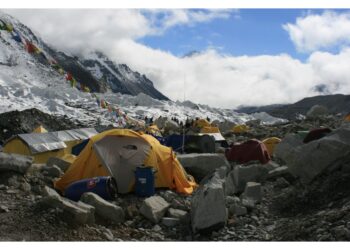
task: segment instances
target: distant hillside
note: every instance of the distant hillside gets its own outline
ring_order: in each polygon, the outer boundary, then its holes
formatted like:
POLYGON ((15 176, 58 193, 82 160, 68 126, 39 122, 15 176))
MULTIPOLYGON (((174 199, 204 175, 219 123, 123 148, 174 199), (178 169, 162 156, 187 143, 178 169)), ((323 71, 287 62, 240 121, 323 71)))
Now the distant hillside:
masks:
POLYGON ((294 119, 297 114, 305 115, 310 108, 316 104, 321 105, 327 107, 330 112, 334 114, 340 113, 345 114, 350 112, 350 95, 335 94, 337 95, 326 95, 310 97, 305 98, 293 104, 281 105, 270 105, 258 107, 239 107, 236 111, 240 112, 249 113, 247 114, 258 112, 266 112, 271 115, 277 117, 288 119, 294 119))

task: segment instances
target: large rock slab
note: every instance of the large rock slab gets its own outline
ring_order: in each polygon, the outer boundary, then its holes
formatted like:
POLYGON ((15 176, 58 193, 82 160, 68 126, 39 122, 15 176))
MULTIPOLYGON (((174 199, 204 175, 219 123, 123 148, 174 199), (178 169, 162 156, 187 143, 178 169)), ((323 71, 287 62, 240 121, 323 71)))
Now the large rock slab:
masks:
POLYGON ((154 196, 147 198, 144 200, 140 209, 140 213, 145 217, 154 223, 158 223, 163 217, 167 210, 170 206, 171 205, 162 198, 163 197, 157 196, 154 196))
POLYGON ((45 186, 43 190, 43 194, 45 197, 40 201, 40 205, 46 206, 48 207, 59 208, 63 210, 69 218, 65 218, 71 222, 79 224, 85 224, 94 223, 94 211, 90 208, 82 204, 78 204, 65 198, 61 196, 53 189, 45 186))
POLYGON ((267 177, 268 173, 268 169, 263 166, 265 165, 257 164, 254 164, 250 165, 237 165, 233 171, 234 179, 234 183, 236 188, 236 192, 239 193, 239 192, 243 192, 245 187, 248 182, 265 180, 264 179, 267 177))
POLYGON ((285 175, 290 175, 290 174, 289 170, 287 166, 283 166, 279 167, 275 169, 268 172, 267 180, 268 179, 276 179, 280 177, 287 176, 285 175))
POLYGON ((225 177, 222 176, 222 171, 218 170, 213 174, 211 178, 207 178, 205 183, 201 183, 201 186, 198 188, 193 196, 191 203, 191 213, 192 231, 195 233, 207 233, 212 231, 217 230, 225 226, 228 216, 228 212, 226 208, 225 189, 224 187, 225 183, 225 177))
POLYGON ((0 172, 3 171, 14 171, 23 174, 27 173, 26 172, 30 167, 33 161, 33 157, 16 154, 9 154, 1 152, 0 153, 0 172))
POLYGON ((60 158, 56 157, 50 157, 47 162, 46 165, 50 167, 55 166, 59 167, 64 173, 67 169, 68 169, 71 164, 71 163, 60 158))
POLYGON ((344 163, 350 161, 350 128, 345 127, 334 131, 321 139, 304 144, 295 148, 288 154, 285 158, 289 171, 295 176, 300 177, 300 180, 304 183, 309 183, 317 176, 326 171, 330 172, 344 164, 343 168, 348 168, 349 165, 344 163))
POLYGON ((105 200, 96 194, 94 193, 88 192, 83 194, 80 200, 85 203, 90 205, 94 207, 97 215, 106 220, 116 223, 120 223, 124 221, 125 220, 125 216, 124 212, 122 208, 105 200))
POLYGON ((234 175, 234 171, 232 171, 226 176, 225 185, 225 195, 228 196, 235 195, 233 194, 237 193, 237 189, 235 184, 234 175))
POLYGON ((303 145, 303 139, 300 135, 296 134, 287 134, 282 140, 279 144, 277 144, 274 150, 274 156, 279 159, 284 160, 282 161, 286 162, 286 160, 289 156, 293 152, 296 147, 303 145))
POLYGON ((187 172, 193 176, 197 182, 200 182, 203 178, 209 174, 213 173, 214 171, 222 166, 226 166, 230 169, 230 165, 223 154, 215 154, 207 153, 201 154, 193 153, 191 154, 176 155, 178 159, 187 172))

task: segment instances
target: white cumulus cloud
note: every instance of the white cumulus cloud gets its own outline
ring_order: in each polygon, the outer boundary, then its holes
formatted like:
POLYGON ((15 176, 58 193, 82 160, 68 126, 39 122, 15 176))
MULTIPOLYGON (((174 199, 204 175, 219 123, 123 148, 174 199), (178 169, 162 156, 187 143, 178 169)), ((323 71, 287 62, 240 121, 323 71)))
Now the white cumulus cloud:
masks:
POLYGON ((322 49, 327 49, 350 44, 350 13, 338 13, 331 11, 326 11, 321 14, 310 14, 303 17, 298 17, 295 23, 288 23, 282 26, 289 34, 290 38, 300 52, 310 52, 322 49))

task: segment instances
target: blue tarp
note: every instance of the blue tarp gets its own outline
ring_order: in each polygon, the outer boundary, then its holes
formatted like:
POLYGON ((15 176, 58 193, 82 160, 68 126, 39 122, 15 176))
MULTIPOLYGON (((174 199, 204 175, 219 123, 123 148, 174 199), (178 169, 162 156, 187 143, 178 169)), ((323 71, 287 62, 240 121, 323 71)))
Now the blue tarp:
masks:
POLYGON ((12 37, 14 40, 20 43, 22 42, 22 40, 18 32, 14 30, 13 29, 12 37))

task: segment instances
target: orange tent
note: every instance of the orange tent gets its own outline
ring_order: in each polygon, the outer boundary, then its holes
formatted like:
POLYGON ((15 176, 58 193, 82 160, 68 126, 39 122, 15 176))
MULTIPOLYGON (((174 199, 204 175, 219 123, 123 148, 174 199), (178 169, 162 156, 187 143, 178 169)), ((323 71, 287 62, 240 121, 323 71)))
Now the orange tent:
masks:
POLYGON ((165 187, 176 190, 178 193, 191 194, 197 185, 192 177, 188 175, 176 157, 171 148, 161 145, 158 140, 152 136, 145 134, 141 134, 131 130, 125 129, 112 129, 91 137, 88 143, 63 176, 53 184, 56 188, 63 192, 68 185, 78 180, 100 176, 113 176, 117 182, 118 193, 126 193, 133 190, 135 182, 134 172, 137 167, 143 165, 151 167, 156 171, 155 176, 155 187, 165 187))

